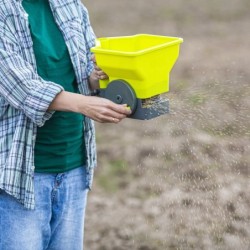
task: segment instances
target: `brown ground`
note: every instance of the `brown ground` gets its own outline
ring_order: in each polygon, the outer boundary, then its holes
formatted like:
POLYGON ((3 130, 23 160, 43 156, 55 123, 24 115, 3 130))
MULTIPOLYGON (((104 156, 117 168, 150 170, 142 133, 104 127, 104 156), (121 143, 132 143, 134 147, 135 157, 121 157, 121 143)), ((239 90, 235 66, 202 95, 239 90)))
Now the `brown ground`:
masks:
POLYGON ((171 114, 149 121, 141 121, 128 119, 117 125, 107 125, 97 124, 97 136, 99 159, 99 165, 96 171, 93 190, 90 194, 87 212, 85 242, 86 250, 152 250, 197 249, 250 250, 250 244, 250 118, 249 52, 250 36, 249 28, 250 20, 250 0, 211 0, 207 1, 195 0, 157 0, 153 1, 137 0, 120 0, 98 1, 84 0, 91 16, 91 20, 97 36, 115 36, 145 33, 184 37, 179 58, 171 73, 170 90, 168 94, 171 104, 171 114))

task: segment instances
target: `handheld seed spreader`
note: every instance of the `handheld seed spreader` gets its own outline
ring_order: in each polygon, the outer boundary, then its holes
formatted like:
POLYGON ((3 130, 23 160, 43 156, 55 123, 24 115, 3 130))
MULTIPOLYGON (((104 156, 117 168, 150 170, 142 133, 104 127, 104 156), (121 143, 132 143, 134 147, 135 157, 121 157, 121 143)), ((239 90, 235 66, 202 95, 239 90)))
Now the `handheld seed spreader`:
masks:
POLYGON ((169 74, 178 57, 180 44, 183 42, 183 38, 160 36, 145 34, 140 34, 132 36, 110 37, 97 39, 97 44, 91 50, 95 55, 98 66, 109 76, 109 80, 101 80, 100 85, 99 96, 106 98, 118 104, 127 104, 133 113, 128 117, 136 119, 144 120, 153 118, 169 112, 169 101, 162 94, 169 91, 169 74))

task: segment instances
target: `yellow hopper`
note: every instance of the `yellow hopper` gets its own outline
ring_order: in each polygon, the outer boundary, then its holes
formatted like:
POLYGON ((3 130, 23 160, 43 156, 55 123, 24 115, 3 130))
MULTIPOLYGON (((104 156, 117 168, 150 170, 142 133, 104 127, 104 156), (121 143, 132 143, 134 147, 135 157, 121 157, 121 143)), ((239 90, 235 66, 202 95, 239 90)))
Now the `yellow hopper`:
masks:
MULTIPOLYGON (((140 100, 146 100, 153 97, 154 101, 156 96, 169 91, 169 74, 178 57, 180 44, 184 41, 182 38, 142 34, 132 36, 110 37, 97 39, 96 46, 91 49, 91 50, 95 55, 98 66, 109 76, 109 79, 104 81, 100 81, 100 89, 101 95, 118 103, 132 102, 132 105, 128 103, 134 110, 134 114, 136 110, 141 108, 137 101, 140 100), (107 88, 112 88, 108 92, 109 96, 105 95, 107 88), (119 88, 121 93, 117 93, 117 92, 119 88), (132 92, 132 96, 128 97, 126 96, 131 95, 130 92, 132 92), (133 99, 137 99, 136 104, 133 99), (125 94, 126 98, 121 97, 125 94), (127 92, 127 85, 129 89, 127 92), (114 94, 112 90, 114 87, 114 94)), ((157 115, 149 116, 145 117, 142 113, 139 117, 133 117, 131 118, 148 119, 160 115, 161 113, 157 115)), ((140 110, 140 113, 146 111, 140 110)))

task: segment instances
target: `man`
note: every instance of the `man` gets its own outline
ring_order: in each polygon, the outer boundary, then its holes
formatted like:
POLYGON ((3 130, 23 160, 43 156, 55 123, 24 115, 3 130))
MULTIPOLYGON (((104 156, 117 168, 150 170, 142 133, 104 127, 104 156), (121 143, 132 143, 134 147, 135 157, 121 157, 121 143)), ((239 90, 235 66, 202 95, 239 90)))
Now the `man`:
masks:
POLYGON ((95 38, 89 22, 88 12, 79 0, 0 0, 0 250, 7 250, 78 250, 83 249, 83 238, 84 218, 87 194, 92 182, 94 168, 96 164, 94 121, 103 122, 118 123, 131 113, 124 105, 118 105, 102 98, 91 96, 91 89, 97 88, 99 79, 104 79, 108 76, 96 65, 90 52, 90 48, 94 46, 95 38))

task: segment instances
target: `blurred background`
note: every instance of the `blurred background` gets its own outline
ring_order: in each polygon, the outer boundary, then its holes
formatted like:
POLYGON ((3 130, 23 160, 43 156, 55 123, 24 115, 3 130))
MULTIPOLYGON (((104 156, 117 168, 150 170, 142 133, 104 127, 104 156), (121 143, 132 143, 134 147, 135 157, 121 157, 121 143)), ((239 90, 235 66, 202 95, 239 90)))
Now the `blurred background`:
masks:
POLYGON ((131 1, 119 0, 82 0, 89 10, 91 22, 97 37, 131 35, 141 33, 181 37, 185 40, 181 47, 179 58, 170 75, 170 90, 168 94, 171 110, 170 114, 148 121, 141 121, 128 119, 117 125, 96 124, 98 149, 98 166, 95 173, 93 189, 90 193, 87 212, 85 240, 86 250, 146 250, 201 249, 250 250, 250 244, 250 116, 249 54, 250 34, 249 30, 250 18, 250 0, 177 0, 173 1, 167 0, 135 0, 131 1))

